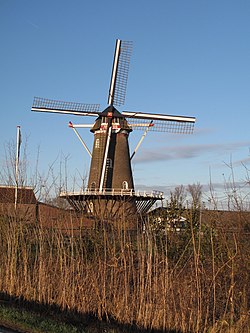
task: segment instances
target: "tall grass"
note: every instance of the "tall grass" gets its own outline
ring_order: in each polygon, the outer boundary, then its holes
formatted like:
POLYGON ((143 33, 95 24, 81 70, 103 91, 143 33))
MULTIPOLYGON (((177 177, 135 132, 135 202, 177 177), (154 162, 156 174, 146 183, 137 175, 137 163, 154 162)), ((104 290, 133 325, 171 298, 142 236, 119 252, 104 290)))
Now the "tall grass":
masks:
POLYGON ((249 223, 245 221, 234 232, 228 232, 226 227, 215 228, 212 224, 208 226, 202 225, 202 219, 199 226, 190 224, 190 228, 183 233, 167 232, 157 234, 149 228, 145 233, 138 232, 134 233, 125 232, 123 227, 107 228, 102 224, 97 230, 82 231, 76 235, 73 231, 66 236, 59 230, 49 230, 38 225, 19 221, 18 216, 14 218, 2 218, 0 222, 0 291, 16 296, 20 296, 29 301, 34 301, 50 305, 55 304, 62 309, 94 314, 99 318, 114 319, 122 324, 134 324, 145 329, 179 330, 183 332, 231 332, 247 332, 249 315, 249 260, 250 256, 247 231, 249 223))

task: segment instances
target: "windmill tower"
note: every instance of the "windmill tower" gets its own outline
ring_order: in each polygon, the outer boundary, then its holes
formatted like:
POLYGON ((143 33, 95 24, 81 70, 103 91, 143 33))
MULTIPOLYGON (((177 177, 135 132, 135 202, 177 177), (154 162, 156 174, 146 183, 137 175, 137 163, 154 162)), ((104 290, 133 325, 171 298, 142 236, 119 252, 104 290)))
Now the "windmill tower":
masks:
POLYGON ((41 112, 48 112, 81 116, 92 116, 97 118, 92 125, 68 123, 74 131, 87 151, 91 158, 91 163, 87 188, 77 193, 62 193, 61 196, 67 199, 74 208, 81 211, 86 210, 100 218, 105 218, 127 216, 134 216, 135 213, 144 213, 149 210, 156 201, 164 199, 162 192, 144 193, 135 191, 131 165, 131 161, 146 135, 148 131, 152 130, 161 132, 182 133, 192 133, 195 121, 195 117, 176 116, 125 111, 120 112, 114 107, 124 105, 125 99, 130 59, 132 51, 132 42, 117 40, 116 43, 111 79, 108 98, 108 106, 104 111, 100 111, 100 104, 87 104, 58 101, 35 97, 33 102, 32 111, 41 112), (76 129, 89 127, 94 136, 92 154, 76 129), (134 152, 130 154, 128 139, 129 135, 135 129, 143 130, 143 135, 134 152))

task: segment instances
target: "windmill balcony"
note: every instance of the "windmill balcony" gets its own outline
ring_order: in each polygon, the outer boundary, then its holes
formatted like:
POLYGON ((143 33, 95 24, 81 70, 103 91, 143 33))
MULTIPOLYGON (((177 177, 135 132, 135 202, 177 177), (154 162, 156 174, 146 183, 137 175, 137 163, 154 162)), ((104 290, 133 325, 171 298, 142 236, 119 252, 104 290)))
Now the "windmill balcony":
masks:
POLYGON ((153 191, 149 192, 145 191, 136 191, 133 189, 124 189, 106 188, 101 191, 97 189, 86 188, 79 191, 67 192, 61 192, 59 196, 63 197, 75 195, 84 195, 109 196, 125 196, 142 197, 162 199, 164 199, 164 197, 163 192, 159 191, 153 191))

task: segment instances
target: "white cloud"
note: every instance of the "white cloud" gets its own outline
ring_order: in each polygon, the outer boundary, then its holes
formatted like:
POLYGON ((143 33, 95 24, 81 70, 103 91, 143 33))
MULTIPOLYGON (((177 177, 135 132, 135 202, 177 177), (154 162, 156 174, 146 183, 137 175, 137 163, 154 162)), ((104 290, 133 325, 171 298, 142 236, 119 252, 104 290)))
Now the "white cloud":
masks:
POLYGON ((235 143, 207 144, 203 144, 175 146, 170 147, 168 146, 163 146, 155 148, 145 148, 135 157, 136 163, 146 163, 159 161, 163 161, 184 159, 188 159, 197 157, 208 153, 221 154, 227 153, 231 152, 231 153, 243 147, 250 147, 250 142, 233 142, 235 143))

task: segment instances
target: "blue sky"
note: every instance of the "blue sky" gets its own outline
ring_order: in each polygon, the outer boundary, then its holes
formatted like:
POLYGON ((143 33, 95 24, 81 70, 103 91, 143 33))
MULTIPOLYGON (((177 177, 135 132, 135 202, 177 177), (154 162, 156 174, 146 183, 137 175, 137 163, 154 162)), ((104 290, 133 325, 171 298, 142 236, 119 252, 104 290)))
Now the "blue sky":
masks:
MULTIPOLYGON (((222 190, 224 181, 232 181, 232 169, 226 165, 232 163, 235 181, 243 186, 246 179, 246 168, 250 167, 250 142, 249 131, 250 109, 250 2, 246 0, 157 0, 153 1, 129 0, 125 1, 77 0, 68 1, 60 0, 0 0, 0 109, 2 127, 0 133, 0 162, 4 163, 4 146, 16 137, 16 125, 21 125, 22 135, 28 138, 28 157, 30 168, 34 168, 38 149, 40 147, 39 169, 44 173, 53 162, 56 173, 61 156, 67 157, 69 178, 78 173, 87 175, 90 160, 72 130, 67 127, 68 121, 91 123, 93 119, 30 112, 33 96, 88 103, 100 103, 102 108, 106 107, 115 43, 115 39, 132 40, 134 44, 129 75, 126 100, 123 110, 180 115, 195 116, 197 120, 194 135, 177 135, 149 132, 134 160, 133 166, 135 183, 138 189, 151 188, 163 190, 167 194, 170 189, 181 184, 185 185, 199 182, 205 188, 211 180, 215 188, 222 190)), ((130 138, 131 150, 135 147, 142 133, 138 131, 132 133, 130 138)), ((86 130, 81 130, 81 134, 91 149, 93 136, 86 130)))

